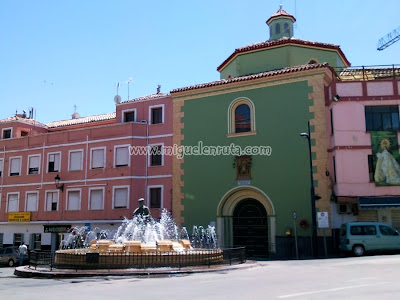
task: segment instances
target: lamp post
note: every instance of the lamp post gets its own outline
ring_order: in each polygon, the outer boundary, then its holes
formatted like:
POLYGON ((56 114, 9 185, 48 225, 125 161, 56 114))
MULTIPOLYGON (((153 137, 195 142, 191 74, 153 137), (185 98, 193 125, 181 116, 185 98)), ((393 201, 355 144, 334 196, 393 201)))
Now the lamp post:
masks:
POLYGON ((312 224, 312 241, 313 255, 318 258, 318 249, 317 230, 316 211, 315 200, 320 198, 321 197, 315 195, 315 192, 313 180, 313 173, 312 158, 311 143, 310 126, 310 122, 308 122, 308 133, 304 133, 304 132, 300 134, 303 138, 307 138, 308 142, 309 154, 310 176, 311 182, 311 202, 312 224))

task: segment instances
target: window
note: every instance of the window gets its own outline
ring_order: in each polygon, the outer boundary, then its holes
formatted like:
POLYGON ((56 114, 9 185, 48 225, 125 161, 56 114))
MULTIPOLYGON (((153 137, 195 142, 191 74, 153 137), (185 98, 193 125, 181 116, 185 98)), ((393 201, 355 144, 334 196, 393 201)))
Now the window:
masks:
POLYGON ((114 149, 115 156, 114 157, 114 166, 117 167, 128 166, 130 165, 129 154, 129 145, 124 145, 122 146, 115 146, 114 149))
POLYGON ((249 135, 256 134, 255 127, 255 110, 254 105, 250 99, 244 98, 238 98, 233 101, 230 105, 228 109, 228 137, 231 137, 239 135, 249 135))
POLYGON ((11 157, 10 160, 10 176, 19 176, 21 172, 21 163, 22 157, 11 157))
POLYGON ((40 159, 40 155, 32 155, 28 156, 28 174, 39 174, 40 159))
POLYGON ((106 148, 104 147, 100 148, 92 148, 91 151, 91 169, 105 168, 105 152, 106 148))
POLYGON ((311 65, 314 64, 318 64, 317 60, 313 59, 312 59, 307 63, 311 65))
POLYGON ((235 110, 235 133, 247 132, 251 131, 250 110, 249 106, 245 104, 240 104, 235 110))
POLYGON ((20 135, 21 133, 21 137, 24 137, 29 135, 29 132, 25 131, 21 131, 20 135))
POLYGON ((284 33, 288 33, 290 36, 290 27, 288 23, 284 23, 284 33))
POLYGON ((136 109, 132 109, 128 110, 123 110, 122 113, 122 122, 126 123, 127 122, 136 122, 136 109))
POLYGON ((50 192, 47 192, 46 195, 46 205, 45 207, 46 211, 57 211, 58 209, 58 192, 54 191, 50 192))
POLYGON ((33 233, 32 235, 31 233, 31 239, 30 248, 34 250, 41 250, 41 234, 37 233, 33 233))
POLYGON ((379 225, 379 228, 382 234, 382 235, 391 236, 398 235, 397 232, 397 231, 390 227, 389 226, 379 225))
POLYGON ((128 202, 129 188, 126 186, 117 186, 119 187, 114 187, 113 196, 113 207, 114 209, 123 208, 129 208, 128 206, 128 202))
POLYGON ((351 226, 350 230, 350 234, 353 235, 376 235, 376 226, 374 225, 367 225, 363 226, 359 225, 361 226, 351 226))
POLYGON ((96 189, 98 188, 90 188, 89 193, 89 200, 88 209, 91 210, 100 210, 104 209, 104 188, 96 189))
POLYGON ((59 152, 55 153, 49 153, 48 156, 48 172, 58 172, 60 171, 61 153, 59 152))
POLYGON ((280 33, 280 24, 279 23, 275 25, 275 29, 277 35, 278 34, 280 33))
POLYGON ((373 155, 368 155, 368 162, 369 176, 369 180, 370 182, 374 182, 375 181, 374 178, 375 170, 373 160, 373 155))
POLYGON ((75 171, 82 170, 83 168, 83 150, 70 150, 69 153, 69 161, 68 170, 71 171, 75 171))
POLYGON ((156 146, 152 146, 151 148, 150 165, 151 166, 161 166, 162 164, 162 146, 160 145, 156 146))
POLYGON ((38 211, 38 192, 27 192, 26 195, 26 199, 25 197, 26 202, 25 211, 29 211, 33 212, 34 211, 38 211))
POLYGON ((81 205, 80 204, 81 200, 80 202, 80 190, 69 190, 67 193, 67 201, 66 210, 70 211, 75 210, 80 210, 81 205))
POLYGON ((14 235, 13 242, 13 246, 17 246, 21 245, 24 240, 23 239, 23 234, 21 233, 15 233, 14 235))
POLYGON ((12 136, 12 128, 3 128, 2 131, 2 139, 10 139, 12 136))
POLYGON ((151 208, 159 209, 162 208, 162 187, 149 187, 149 196, 150 202, 149 200, 150 205, 150 209, 151 208))
POLYGON ((369 131, 399 131, 399 113, 398 106, 365 106, 366 130, 369 131))
POLYGON ((0 177, 4 176, 3 175, 4 161, 3 159, 0 159, 0 177))
POLYGON ((150 111, 149 119, 151 124, 158 124, 163 123, 164 115, 164 105, 159 105, 155 106, 151 106, 149 107, 150 111))
POLYGON ((19 193, 9 193, 7 196, 7 212, 18 212, 19 210, 19 193))

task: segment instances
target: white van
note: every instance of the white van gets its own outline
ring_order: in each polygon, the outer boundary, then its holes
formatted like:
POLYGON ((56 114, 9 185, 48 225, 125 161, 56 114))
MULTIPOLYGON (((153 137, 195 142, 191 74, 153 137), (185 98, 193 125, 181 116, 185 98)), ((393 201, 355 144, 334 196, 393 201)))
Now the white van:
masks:
POLYGON ((342 225, 340 231, 340 244, 339 249, 347 253, 351 253, 356 256, 360 256, 364 255, 366 251, 389 251, 400 250, 400 235, 398 231, 387 224, 376 222, 350 222, 342 225))

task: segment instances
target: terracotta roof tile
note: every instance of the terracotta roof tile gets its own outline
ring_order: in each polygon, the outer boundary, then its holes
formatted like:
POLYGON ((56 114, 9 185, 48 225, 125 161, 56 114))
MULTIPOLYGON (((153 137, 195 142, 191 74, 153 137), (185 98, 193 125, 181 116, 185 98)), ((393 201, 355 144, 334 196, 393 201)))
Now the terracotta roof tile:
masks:
POLYGON ((205 83, 172 90, 170 94, 175 93, 191 90, 204 88, 216 86, 225 85, 237 82, 247 81, 260 78, 269 77, 285 74, 315 69, 329 67, 329 63, 324 63, 320 64, 310 64, 291 67, 265 72, 245 76, 226 79, 222 79, 222 80, 205 83))
POLYGON ((269 24, 269 22, 278 17, 282 17, 282 16, 291 18, 293 21, 294 22, 297 20, 291 15, 284 10, 284 9, 281 8, 267 20, 266 23, 269 24))
POLYGON ((56 121, 46 124, 48 128, 55 128, 74 125, 83 124, 102 121, 107 120, 115 119, 116 118, 116 114, 114 111, 113 113, 109 113, 78 118, 74 119, 70 119, 66 120, 56 121))
POLYGON ((17 121, 29 124, 37 126, 46 127, 46 125, 37 121, 33 119, 25 118, 17 116, 14 116, 0 120, 0 123, 4 123, 13 122, 17 121))
POLYGON ((217 70, 220 71, 238 54, 256 50, 265 49, 271 47, 288 44, 292 44, 306 46, 324 48, 328 49, 337 50, 344 59, 347 64, 350 65, 344 54, 338 45, 324 43, 309 41, 300 39, 284 37, 278 40, 266 41, 252 44, 235 49, 234 53, 233 53, 219 66, 218 66, 217 70))
POLYGON ((132 99, 124 101, 121 103, 126 103, 139 101, 155 99, 164 97, 169 95, 170 94, 160 93, 156 93, 158 94, 153 94, 145 96, 132 99))

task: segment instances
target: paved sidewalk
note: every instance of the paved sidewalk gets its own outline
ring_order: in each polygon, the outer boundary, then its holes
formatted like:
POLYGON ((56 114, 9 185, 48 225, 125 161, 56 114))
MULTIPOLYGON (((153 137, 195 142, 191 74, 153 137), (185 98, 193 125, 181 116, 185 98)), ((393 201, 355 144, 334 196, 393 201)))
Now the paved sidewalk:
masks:
POLYGON ((221 272, 242 269, 246 269, 258 266, 260 265, 255 261, 247 261, 247 263, 231 265, 218 265, 197 267, 167 268, 129 269, 98 269, 92 270, 58 269, 51 269, 47 267, 37 267, 35 271, 35 267, 23 266, 17 267, 14 272, 16 276, 29 278, 33 277, 46 278, 65 278, 84 277, 107 276, 159 276, 166 275, 164 276, 179 274, 186 274, 210 272, 221 272))

